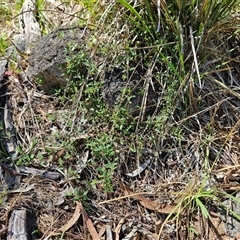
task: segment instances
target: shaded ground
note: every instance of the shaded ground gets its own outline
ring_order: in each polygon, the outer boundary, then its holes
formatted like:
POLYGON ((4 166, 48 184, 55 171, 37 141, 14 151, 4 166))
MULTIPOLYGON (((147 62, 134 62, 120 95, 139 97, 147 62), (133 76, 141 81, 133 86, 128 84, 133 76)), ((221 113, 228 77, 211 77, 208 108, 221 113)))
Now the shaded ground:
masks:
MULTIPOLYGON (((224 83, 232 89, 220 90, 221 81, 206 82, 201 91, 193 93, 195 99, 200 98, 207 108, 195 109, 197 113, 190 116, 182 117, 182 112, 171 117, 175 123, 174 127, 168 127, 174 123, 164 122, 165 132, 156 133, 162 122, 152 128, 130 118, 122 127, 137 124, 120 138, 122 131, 113 127, 111 115, 116 113, 107 110, 100 116, 92 117, 93 112, 103 110, 97 107, 91 110, 90 100, 86 98, 81 103, 79 95, 71 102, 64 101, 58 96, 48 96, 41 92, 34 80, 26 80, 24 69, 18 70, 10 65, 4 77, 10 100, 14 125, 20 144, 19 155, 15 162, 2 152, 0 177, 1 181, 0 234, 3 240, 8 238, 5 227, 9 229, 10 218, 16 210, 23 209, 27 211, 26 223, 34 222, 31 232, 32 239, 94 239, 239 239, 239 224, 237 220, 239 212, 239 163, 240 159, 239 112, 239 88, 238 69, 236 65, 234 78, 238 82, 232 83, 229 79, 224 83), (213 84, 217 85, 215 95, 210 99, 208 91, 213 84), (178 134, 178 126, 184 128, 184 133, 178 134), (77 111, 76 104, 82 105, 81 111, 77 111), (209 217, 198 200, 206 207, 209 217), (213 170, 209 176, 205 168, 213 170), (221 110, 229 108, 229 114, 221 110), (224 211, 222 203, 229 208, 224 211), (237 198, 230 198, 223 192, 237 198), (117 161, 111 161, 117 155, 117 161), (229 217, 235 213, 235 218, 229 217)), ((58 20, 59 11, 66 13, 66 21, 76 5, 65 6, 61 3, 57 6, 48 5, 50 14, 44 14, 49 23, 58 20)), ((239 60, 239 55, 235 54, 235 65, 239 60)), ((200 107, 191 103, 190 108, 200 107)))

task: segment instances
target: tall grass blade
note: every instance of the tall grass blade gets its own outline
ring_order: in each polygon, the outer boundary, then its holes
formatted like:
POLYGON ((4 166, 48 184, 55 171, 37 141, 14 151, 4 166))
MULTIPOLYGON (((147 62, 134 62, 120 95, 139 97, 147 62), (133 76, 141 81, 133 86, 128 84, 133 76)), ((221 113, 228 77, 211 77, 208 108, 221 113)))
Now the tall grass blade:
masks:
POLYGON ((210 216, 209 212, 208 211, 205 206, 199 198, 196 198, 196 203, 200 208, 202 213, 205 218, 209 218, 210 216))
MULTIPOLYGON (((124 0, 117 0, 117 2, 121 4, 128 10, 136 17, 138 21, 134 20, 133 21, 134 24, 144 32, 149 34, 153 40, 155 39, 154 35, 150 28, 151 24, 147 23, 145 20, 133 6, 126 1, 124 0)), ((149 5, 148 13, 150 14, 150 18, 154 17, 153 16, 152 12, 149 5)), ((153 23, 153 20, 152 21, 153 23)))

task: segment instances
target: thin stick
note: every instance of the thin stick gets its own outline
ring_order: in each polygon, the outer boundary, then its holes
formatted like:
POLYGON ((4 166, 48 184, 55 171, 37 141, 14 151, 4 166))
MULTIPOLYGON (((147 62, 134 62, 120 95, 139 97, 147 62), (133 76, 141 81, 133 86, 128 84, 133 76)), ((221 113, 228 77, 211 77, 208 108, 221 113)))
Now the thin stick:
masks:
POLYGON ((190 38, 191 40, 192 50, 194 58, 195 70, 196 68, 197 75, 199 82, 199 87, 202 88, 201 83, 200 75, 198 65, 196 54, 194 43, 193 32, 192 33, 192 28, 191 26, 189 27, 190 31, 190 38))
POLYGON ((160 9, 161 1, 159 0, 157 2, 157 6, 158 20, 157 33, 160 32, 161 24, 161 14, 160 9))

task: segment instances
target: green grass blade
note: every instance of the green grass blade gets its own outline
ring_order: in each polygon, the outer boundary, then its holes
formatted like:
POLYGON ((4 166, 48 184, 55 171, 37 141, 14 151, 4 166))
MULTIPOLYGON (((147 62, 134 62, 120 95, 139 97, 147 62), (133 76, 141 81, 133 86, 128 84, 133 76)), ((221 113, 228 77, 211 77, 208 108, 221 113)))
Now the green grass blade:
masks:
POLYGON ((202 213, 205 218, 209 218, 210 216, 210 215, 204 204, 203 204, 199 198, 196 198, 196 202, 197 204, 200 208, 202 213))
MULTIPOLYGON (((139 22, 135 21, 132 18, 133 24, 134 24, 144 32, 145 32, 150 35, 153 40, 155 39, 154 35, 150 28, 151 24, 148 24, 135 8, 126 1, 124 0, 117 0, 117 2, 121 4, 128 10, 137 18, 139 22), (142 23, 142 27, 141 25, 142 23)), ((147 10, 150 11, 150 9, 147 10)), ((148 13, 150 13, 149 11, 148 13)), ((151 16, 150 17, 151 19, 151 16)))
POLYGON ((235 212, 232 210, 231 209, 227 209, 227 211, 229 211, 233 216, 235 218, 240 221, 240 215, 235 212))
POLYGON ((149 0, 144 0, 145 6, 146 4, 147 11, 152 23, 154 23, 154 17, 152 9, 152 7, 149 0))
POLYGON ((121 4, 127 9, 141 21, 142 21, 142 19, 141 15, 137 12, 135 8, 130 5, 127 1, 123 0, 119 0, 116 2, 119 2, 121 4))

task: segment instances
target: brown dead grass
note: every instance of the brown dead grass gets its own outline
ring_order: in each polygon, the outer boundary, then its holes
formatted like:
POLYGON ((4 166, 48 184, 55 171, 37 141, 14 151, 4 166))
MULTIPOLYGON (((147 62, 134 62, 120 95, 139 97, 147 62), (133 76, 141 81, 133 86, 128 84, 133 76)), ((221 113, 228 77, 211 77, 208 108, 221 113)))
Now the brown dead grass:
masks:
MULTIPOLYGON (((20 190, 32 185, 35 187, 26 192, 9 193, 0 208, 0 223, 7 226, 10 214, 15 209, 24 207, 35 214, 39 239, 60 239, 61 234, 58 230, 67 224, 73 217, 76 210, 76 201, 83 201, 86 209, 100 238, 105 240, 109 228, 113 233, 112 239, 121 239, 128 234, 132 235, 132 239, 158 239, 159 231, 168 213, 174 208, 178 193, 185 190, 192 179, 194 172, 198 170, 196 185, 200 185, 203 179, 204 165, 207 157, 208 165, 213 171, 209 184, 230 192, 236 191, 230 188, 240 181, 239 168, 240 164, 239 107, 239 71, 238 66, 240 53, 236 52, 235 56, 225 55, 216 62, 211 58, 208 66, 204 62, 201 67, 207 72, 202 88, 190 84, 189 89, 192 101, 189 105, 189 116, 180 119, 178 115, 172 115, 172 123, 166 123, 166 138, 159 137, 157 145, 148 138, 156 131, 144 133, 145 140, 142 153, 133 154, 126 143, 133 146, 138 147, 138 138, 133 139, 125 137, 125 144, 115 142, 115 146, 119 153, 119 161, 112 180, 114 193, 105 193, 101 184, 89 191, 87 201, 60 194, 69 189, 75 189, 82 190, 89 189, 88 183, 95 178, 96 170, 88 164, 83 170, 79 165, 79 160, 84 159, 86 151, 86 137, 77 134, 65 132, 64 126, 67 117, 72 120, 75 116, 71 106, 60 104, 56 98, 44 95, 38 91, 34 82, 24 81, 24 73, 14 73, 9 79, 8 85, 13 111, 13 119, 24 155, 30 152, 35 155, 30 163, 31 167, 42 169, 57 169, 61 174, 61 178, 57 180, 51 180, 34 176, 21 176, 20 190), (75 139, 74 143, 78 149, 59 167, 59 161, 69 152, 55 138, 53 127, 57 128, 57 131, 75 139), (167 126, 180 126, 185 131, 184 138, 180 140, 169 133, 167 126), (125 173, 132 173, 141 163, 145 163, 148 159, 152 159, 150 165, 140 174, 134 177, 129 177, 125 173), (212 67, 223 62, 228 62, 224 67, 211 72, 212 67), (79 171, 77 175, 69 176, 68 171, 70 167, 74 170, 79 171), (37 157, 40 152, 44 159, 37 157), (125 185, 119 183, 120 178, 125 185), (33 144, 34 139, 38 144, 33 144), (201 109, 198 103, 202 103, 201 109), (230 71, 234 67, 234 72, 230 71)), ((190 237, 197 239, 226 239, 227 235, 222 222, 219 216, 214 215, 211 220, 204 219, 199 210, 195 208, 194 213, 185 211, 177 222, 170 219, 163 228, 161 239, 186 239, 190 237), (189 222, 198 231, 198 236, 194 235, 187 228, 189 222), (193 214, 193 218, 188 217, 193 214)), ((120 46, 116 51, 104 59, 105 63, 111 61, 119 55, 124 54, 121 50, 125 44, 121 42, 127 40, 126 36, 130 36, 127 25, 121 25, 118 17, 103 29, 106 25, 107 17, 100 20, 99 32, 95 36, 102 32, 99 45, 107 42, 114 46, 120 46), (114 35, 111 29, 115 29, 114 35)), ((89 229, 80 213, 81 217, 75 217, 73 225, 64 234, 64 239, 91 239, 89 229)), ((73 13, 83 9, 76 9, 73 3, 66 7, 62 4, 49 5, 45 14, 47 23, 63 20, 58 19, 59 11, 67 14, 66 20, 70 20, 70 16, 76 17, 73 13)), ((231 46, 223 46, 217 51, 228 52, 231 46)), ((86 134, 94 139, 97 132, 86 134)), ((93 45, 92 49, 95 54, 99 49, 93 45)), ((212 203, 206 203, 210 210, 213 210, 212 203)), ((5 183, 3 174, 0 182, 5 183)))

